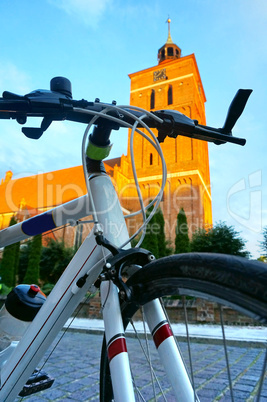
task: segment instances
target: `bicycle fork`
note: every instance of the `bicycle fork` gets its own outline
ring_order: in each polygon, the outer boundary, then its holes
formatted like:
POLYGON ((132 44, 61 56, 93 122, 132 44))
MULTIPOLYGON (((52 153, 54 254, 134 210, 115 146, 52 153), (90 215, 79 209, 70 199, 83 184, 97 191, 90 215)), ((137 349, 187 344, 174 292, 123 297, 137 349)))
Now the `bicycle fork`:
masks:
POLYGON ((125 337, 120 308, 118 293, 118 288, 114 285, 112 281, 103 281, 100 286, 102 310, 105 327, 105 332, 108 355, 114 398, 116 402, 130 402, 135 401, 131 375, 125 337))
POLYGON ((159 354, 160 359, 164 367, 167 376, 172 386, 177 401, 182 402, 192 402, 197 400, 190 380, 179 351, 171 328, 169 324, 168 320, 159 300, 156 299, 146 304, 143 307, 146 320, 155 345, 159 354))
MULTIPOLYGON (((101 283, 101 295, 102 309, 104 322, 108 356, 115 402, 128 402, 135 401, 133 386, 124 330, 121 315, 118 292, 118 288, 114 285, 112 281, 106 281, 101 283)), ((179 351, 171 329, 164 311, 159 300, 154 300, 144 305, 144 312, 147 324, 151 333, 161 361, 176 397, 179 402, 192 402, 196 400, 195 394, 179 351)))

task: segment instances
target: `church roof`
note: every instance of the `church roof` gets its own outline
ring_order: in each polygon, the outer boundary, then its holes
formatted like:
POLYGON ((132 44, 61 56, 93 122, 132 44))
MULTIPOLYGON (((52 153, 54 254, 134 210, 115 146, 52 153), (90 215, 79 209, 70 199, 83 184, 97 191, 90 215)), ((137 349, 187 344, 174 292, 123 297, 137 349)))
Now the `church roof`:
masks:
MULTIPOLYGON (((0 214, 12 213, 24 210, 26 205, 29 214, 34 215, 43 211, 49 209, 83 195, 87 193, 82 166, 74 167, 16 179, 11 179, 5 183, 4 180, 0 186, 0 214)), ((119 164, 121 158, 116 158, 104 162, 108 174, 113 177, 113 171, 115 164, 119 164)))

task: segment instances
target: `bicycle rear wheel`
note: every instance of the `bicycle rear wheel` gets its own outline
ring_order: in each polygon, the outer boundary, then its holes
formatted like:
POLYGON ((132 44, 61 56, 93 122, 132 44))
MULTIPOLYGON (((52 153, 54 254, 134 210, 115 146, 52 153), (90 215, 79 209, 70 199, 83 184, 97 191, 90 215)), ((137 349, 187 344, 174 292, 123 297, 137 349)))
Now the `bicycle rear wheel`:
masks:
MULTIPOLYGON (((121 306, 122 314, 125 327, 142 317, 139 312, 143 305, 157 298, 162 298, 164 305, 168 304, 173 297, 181 297, 181 303, 184 307, 184 312, 186 335, 177 337, 180 351, 187 366, 196 395, 202 400, 210 401, 215 400, 225 401, 234 400, 259 400, 259 395, 267 397, 267 385, 264 377, 266 372, 266 345, 257 343, 251 348, 249 343, 227 342, 224 337, 226 331, 223 326, 221 340, 208 338, 208 342, 202 339, 190 340, 190 327, 187 316, 192 315, 192 308, 187 312, 186 305, 193 305, 200 306, 197 313, 206 312, 208 321, 213 324, 217 322, 224 323, 223 316, 227 313, 229 323, 229 316, 234 317, 239 321, 262 326, 267 323, 267 266, 262 263, 247 260, 243 258, 219 254, 191 253, 166 257, 153 262, 136 272, 126 283, 132 291, 131 301, 122 301, 121 306), (213 314, 218 310, 218 318, 213 314)), ((133 351, 133 362, 131 368, 137 400, 175 400, 174 396, 164 374, 154 346, 149 346, 152 340, 148 339, 138 339, 138 344, 145 353, 144 362, 139 361, 141 355, 133 344, 133 338, 126 342, 130 358, 133 351), (154 357, 156 362, 151 362, 154 357)), ((113 399, 105 341, 102 350, 100 374, 100 400, 105 402, 113 399)), ((144 338, 145 329, 141 334, 135 329, 137 336, 144 338)), ((191 322, 197 322, 197 317, 191 317, 191 322)), ((176 317, 172 314, 172 324, 176 317)), ((216 327, 210 326, 211 332, 216 327)), ((179 324, 182 317, 178 317, 179 324)))

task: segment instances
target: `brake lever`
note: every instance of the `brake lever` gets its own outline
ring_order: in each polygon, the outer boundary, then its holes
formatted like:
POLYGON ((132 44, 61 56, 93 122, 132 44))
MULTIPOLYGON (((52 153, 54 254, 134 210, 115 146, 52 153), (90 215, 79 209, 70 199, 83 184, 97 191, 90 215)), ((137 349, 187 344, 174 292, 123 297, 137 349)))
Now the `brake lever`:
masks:
POLYGON ((24 97, 30 102, 30 111, 27 115, 36 116, 43 116, 43 119, 40 128, 28 127, 23 127, 22 131, 28 138, 35 139, 39 139, 51 124, 54 120, 65 120, 67 112, 73 110, 72 102, 70 98, 57 92, 41 90, 37 90, 32 92, 24 97))
POLYGON ((9 118, 16 119, 19 124, 25 124, 28 116, 32 116, 43 117, 42 123, 40 128, 27 127, 23 127, 22 131, 28 138, 37 139, 41 137, 41 136, 54 120, 65 120, 67 113, 73 110, 73 106, 71 84, 68 79, 61 77, 55 77, 50 82, 50 90, 44 90, 38 89, 23 96, 7 91, 3 91, 3 97, 0 101, 0 118, 11 119, 9 118))
POLYGON ((180 112, 175 110, 161 110, 153 112, 155 115, 163 120, 163 124, 157 124, 158 134, 158 141, 163 142, 167 136, 172 138, 176 138, 179 134, 183 135, 188 136, 193 133, 196 125, 196 122, 180 112))
POLYGON ((41 126, 40 128, 27 127, 23 127, 22 130, 22 131, 27 138, 34 139, 39 139, 42 135, 47 129, 50 125, 52 123, 53 119, 46 117, 44 117, 42 121, 41 126))

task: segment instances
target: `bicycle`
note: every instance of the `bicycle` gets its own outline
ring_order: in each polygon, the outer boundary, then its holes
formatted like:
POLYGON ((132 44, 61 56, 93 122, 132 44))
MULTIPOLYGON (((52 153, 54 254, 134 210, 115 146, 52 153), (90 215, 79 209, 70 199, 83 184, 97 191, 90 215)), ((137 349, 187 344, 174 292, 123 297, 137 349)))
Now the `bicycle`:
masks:
MULTIPOLYGON (((175 138, 178 134, 218 144, 229 142, 244 145, 246 140, 232 136, 232 129, 244 108, 252 90, 239 90, 230 106, 224 126, 220 129, 204 126, 174 110, 165 110, 150 112, 135 107, 101 103, 98 99, 94 102, 72 99, 71 83, 66 78, 56 77, 51 80, 50 90, 36 90, 22 97, 6 91, 0 101, 0 119, 16 119, 18 123, 25 124, 28 116, 44 117, 40 128, 23 127, 22 131, 29 138, 38 139, 54 120, 69 120, 87 124, 82 143, 82 160, 87 189, 87 195, 0 231, 0 248, 53 229, 69 222, 77 222, 83 217, 92 216, 94 229, 85 239, 52 291, 40 308, 18 343, 9 345, 0 355, 1 371, 0 401, 12 401, 19 395, 23 397, 47 388, 52 385, 53 379, 36 368, 43 355, 87 292, 100 288, 105 333, 101 355, 100 376, 100 401, 126 401, 156 399, 166 390, 165 400, 198 401, 198 392, 201 387, 194 379, 193 358, 189 343, 188 355, 191 368, 187 368, 172 330, 162 300, 167 295, 179 295, 184 300, 186 296, 206 299, 220 305, 230 306, 263 324, 267 321, 266 301, 267 270, 265 264, 228 255, 192 253, 171 256, 156 260, 150 252, 140 247, 145 234, 145 227, 159 206, 166 180, 166 167, 160 144, 167 136, 175 138), (102 160, 108 156, 111 147, 109 138, 112 130, 117 130, 121 127, 131 128, 131 144, 136 132, 146 138, 159 153, 162 163, 162 184, 157 197, 145 208, 135 172, 134 156, 131 148, 131 157, 136 186, 140 202, 140 212, 144 222, 135 234, 130 238, 118 198, 110 179, 106 174, 102 160), (150 395, 142 383, 142 375, 138 374, 138 378, 133 378, 134 367, 129 362, 125 337, 125 328, 134 321, 133 317, 140 308, 145 318, 166 374, 161 385, 151 362, 149 348, 142 347, 151 375, 150 383, 152 390, 150 395), (135 248, 131 248, 131 240, 143 232, 135 248), (146 211, 153 203, 154 211, 147 218, 146 211), (157 139, 151 128, 159 130, 157 139), (145 397, 141 395, 141 389, 145 389, 145 397), (138 383, 141 376, 141 387, 138 383)), ((226 366, 223 372, 229 379, 229 384, 224 387, 221 396, 234 398, 234 387, 236 379, 231 380, 231 371, 224 330, 222 329, 226 366)), ((264 385, 267 353, 262 352, 260 358, 263 362, 260 375, 254 387, 258 400, 264 385)), ((30 287, 30 291, 40 296, 38 288, 30 287)), ((187 337, 189 342, 188 325, 186 321, 187 337)), ((220 306, 221 323, 223 310, 220 306)))

